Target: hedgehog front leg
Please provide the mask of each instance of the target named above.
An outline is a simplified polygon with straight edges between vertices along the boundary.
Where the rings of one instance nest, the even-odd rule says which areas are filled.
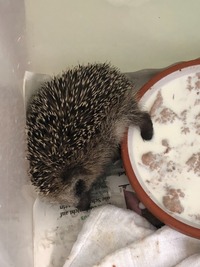
[[[144,140],[151,140],[153,136],[153,124],[150,116],[147,112],[143,112],[142,111],[141,118],[139,125],[141,131],[141,135]]]
[[[145,140],[151,140],[153,136],[153,124],[150,116],[148,112],[142,111],[139,108],[139,107],[134,104],[132,110],[130,114],[131,114],[130,118],[130,122],[132,125],[139,126],[141,133],[142,138]]]

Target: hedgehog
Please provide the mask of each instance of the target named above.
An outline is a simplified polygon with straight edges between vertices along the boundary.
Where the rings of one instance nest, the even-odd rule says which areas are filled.
[[[127,77],[109,63],[95,63],[93,64],[79,65],[60,74],[51,78],[51,80],[44,82],[34,95],[30,99],[28,104],[26,118],[27,146],[27,158],[29,162],[29,172],[31,181],[40,195],[53,203],[63,204],[75,207],[80,210],[86,210],[90,207],[91,197],[91,189],[95,182],[103,173],[106,166],[110,163],[117,152],[120,143],[128,127],[132,125],[140,128],[141,136],[144,140],[150,140],[153,135],[153,125],[149,113],[140,109],[138,104],[136,91],[133,84],[129,81]]]

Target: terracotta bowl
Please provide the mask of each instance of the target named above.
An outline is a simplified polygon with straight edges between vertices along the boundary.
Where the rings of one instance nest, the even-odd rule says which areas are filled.
[[[133,149],[136,145],[134,142],[134,137],[132,133],[136,130],[139,131],[136,127],[130,127],[125,135],[124,139],[122,143],[122,158],[125,170],[131,184],[139,199],[154,216],[167,225],[187,235],[200,239],[200,217],[195,223],[195,225],[191,219],[191,223],[183,218],[182,219],[180,214],[175,213],[169,210],[158,201],[156,199],[153,194],[153,190],[150,194],[141,176],[140,169],[137,168],[135,160],[136,154],[134,154]],[[190,61],[181,63],[168,68],[157,75],[144,85],[138,93],[140,102],[143,106],[148,99],[151,95],[151,91],[156,91],[156,89],[158,93],[160,87],[166,85],[170,82],[176,80],[185,75],[197,74],[200,76],[200,59]],[[197,97],[200,102],[200,77],[199,78],[199,92],[197,92]],[[199,203],[199,217],[200,215],[200,200],[196,199],[197,203]],[[200,178],[200,174],[197,172],[195,175]],[[198,105],[199,109],[200,111],[200,105]],[[145,141],[148,142],[153,142],[151,141]],[[200,153],[200,146],[199,151]]]

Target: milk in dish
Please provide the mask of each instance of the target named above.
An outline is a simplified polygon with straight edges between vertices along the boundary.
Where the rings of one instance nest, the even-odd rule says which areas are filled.
[[[176,72],[163,79],[158,82],[142,97],[141,102],[145,109],[149,111],[152,117],[154,128],[154,136],[152,140],[147,142],[142,140],[139,129],[134,128],[130,128],[128,132],[128,147],[130,159],[136,176],[146,193],[151,197],[154,202],[168,213],[177,219],[187,224],[200,228],[200,206],[199,202],[200,182],[200,66],[197,66],[195,71],[187,68]]]

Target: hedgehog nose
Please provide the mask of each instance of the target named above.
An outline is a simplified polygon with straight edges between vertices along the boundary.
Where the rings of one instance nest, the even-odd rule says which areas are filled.
[[[79,209],[80,211],[84,211],[89,210],[91,202],[90,192],[87,192],[83,193],[81,197],[77,206],[76,205],[77,209]]]

